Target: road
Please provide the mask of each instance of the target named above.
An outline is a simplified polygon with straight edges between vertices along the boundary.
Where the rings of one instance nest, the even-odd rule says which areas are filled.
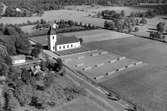
[[[66,75],[71,79],[77,84],[82,85],[80,86],[86,88],[89,93],[90,94],[94,96],[95,96],[96,99],[100,102],[101,102],[101,106],[102,105],[110,111],[125,111],[126,104],[122,104],[118,101],[112,101],[107,98],[106,93],[109,93],[96,84],[92,84],[91,81],[90,81],[84,77],[82,75],[71,69],[67,66],[64,63],[65,68],[66,68],[69,75]],[[46,51],[46,50],[43,52],[55,60],[56,60],[56,58],[60,57],[56,55],[57,54],[50,52],[52,51]]]

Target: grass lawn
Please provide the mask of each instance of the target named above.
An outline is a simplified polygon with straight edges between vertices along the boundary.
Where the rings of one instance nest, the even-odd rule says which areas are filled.
[[[69,103],[64,105],[57,108],[56,107],[56,111],[108,111],[98,105],[97,103],[93,101],[86,97],[81,97],[79,98],[78,98],[74,100]],[[55,111],[55,109],[51,110],[49,111]]]
[[[46,110],[39,110],[42,111],[107,111],[107,110],[100,106],[96,102],[92,100],[87,97],[79,96],[81,97],[79,97],[75,99],[70,102],[63,104],[61,106],[49,108]],[[17,111],[26,111],[24,110],[28,109],[32,111],[40,111],[32,107],[25,107],[23,108],[17,109]]]

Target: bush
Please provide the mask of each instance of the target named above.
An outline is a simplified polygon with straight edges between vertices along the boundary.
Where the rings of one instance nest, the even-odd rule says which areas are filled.
[[[147,24],[147,20],[143,17],[140,21],[141,24]]]
[[[23,106],[31,103],[31,101],[33,94],[33,87],[32,89],[31,85],[23,85],[19,87],[16,87],[15,91],[14,92],[14,96],[16,97],[22,107]]]
[[[137,27],[135,27],[134,32],[138,32],[139,30],[139,28]]]
[[[11,111],[16,110],[19,105],[18,101],[16,99],[13,95],[13,92],[11,90],[7,90],[4,94],[5,99],[5,103],[4,110],[9,111]]]
[[[165,23],[163,22],[159,22],[156,27],[157,27],[157,31],[161,33],[163,33],[165,30]]]
[[[42,46],[39,44],[37,44],[34,49],[32,49],[31,55],[34,57],[38,57],[41,52]]]
[[[31,101],[30,105],[33,106],[38,109],[44,109],[43,105],[41,104],[43,103],[39,103],[38,97],[34,97],[34,95],[31,99]]]

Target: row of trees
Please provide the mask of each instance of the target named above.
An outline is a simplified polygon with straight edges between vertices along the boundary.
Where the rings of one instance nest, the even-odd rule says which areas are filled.
[[[100,15],[101,16],[103,17],[101,18],[115,20],[116,19],[120,19],[126,17],[124,10],[123,10],[119,13],[115,12],[117,11],[111,10],[113,11],[107,10],[105,10],[101,12]],[[133,17],[141,17],[142,18],[143,17],[148,18],[152,18],[156,16],[158,13],[159,15],[159,11],[158,10],[150,9],[145,12],[134,12],[130,13],[130,15],[128,16]],[[98,15],[99,17],[99,14]]]
[[[115,12],[117,11],[111,10],[112,11],[108,10],[105,10],[101,12],[101,15],[103,19],[108,19],[113,20],[120,19],[125,17],[125,13],[123,9],[120,13]]]
[[[119,32],[129,33],[133,31],[135,31],[135,32],[139,30],[138,27],[134,27],[138,25],[139,25],[143,24],[141,25],[147,24],[147,20],[144,18],[141,19],[141,20],[133,18],[134,17],[129,17],[122,19],[118,19],[111,21],[105,21],[104,24],[104,28],[112,30],[115,30]]]
[[[164,0],[129,0],[131,1],[127,0],[46,0],[48,1],[44,0],[0,0],[9,6],[16,6],[20,8],[21,7],[25,8],[26,9],[34,11],[38,11],[42,9],[46,10],[50,10],[62,8],[65,5],[77,5],[86,4],[93,5],[91,4],[107,5],[111,5],[115,4],[122,5],[135,5],[139,3],[166,3],[166,1]]]
[[[54,21],[54,24],[55,22],[58,26],[56,30],[57,32],[58,33],[71,32],[85,30],[96,29],[97,27],[89,23],[88,24],[80,22],[78,22],[71,20],[63,20],[63,19],[59,21]],[[42,30],[40,31],[39,30],[39,34],[41,34],[41,31],[44,33],[42,34],[46,34],[46,31],[43,30],[47,29],[46,30],[50,27],[50,24],[46,21],[42,19],[41,18],[40,22],[39,22],[32,28],[35,29]]]
[[[162,7],[164,6],[160,7],[159,7],[147,10],[146,12],[133,12],[129,15],[132,17],[141,17],[152,18],[156,16],[157,15],[162,15],[167,13],[167,10],[166,12],[165,8]]]

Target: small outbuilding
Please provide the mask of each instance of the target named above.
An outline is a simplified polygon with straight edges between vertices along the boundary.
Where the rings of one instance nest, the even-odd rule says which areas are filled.
[[[17,55],[15,56],[11,56],[13,66],[14,65],[22,64],[26,62],[26,58],[25,55]]]

